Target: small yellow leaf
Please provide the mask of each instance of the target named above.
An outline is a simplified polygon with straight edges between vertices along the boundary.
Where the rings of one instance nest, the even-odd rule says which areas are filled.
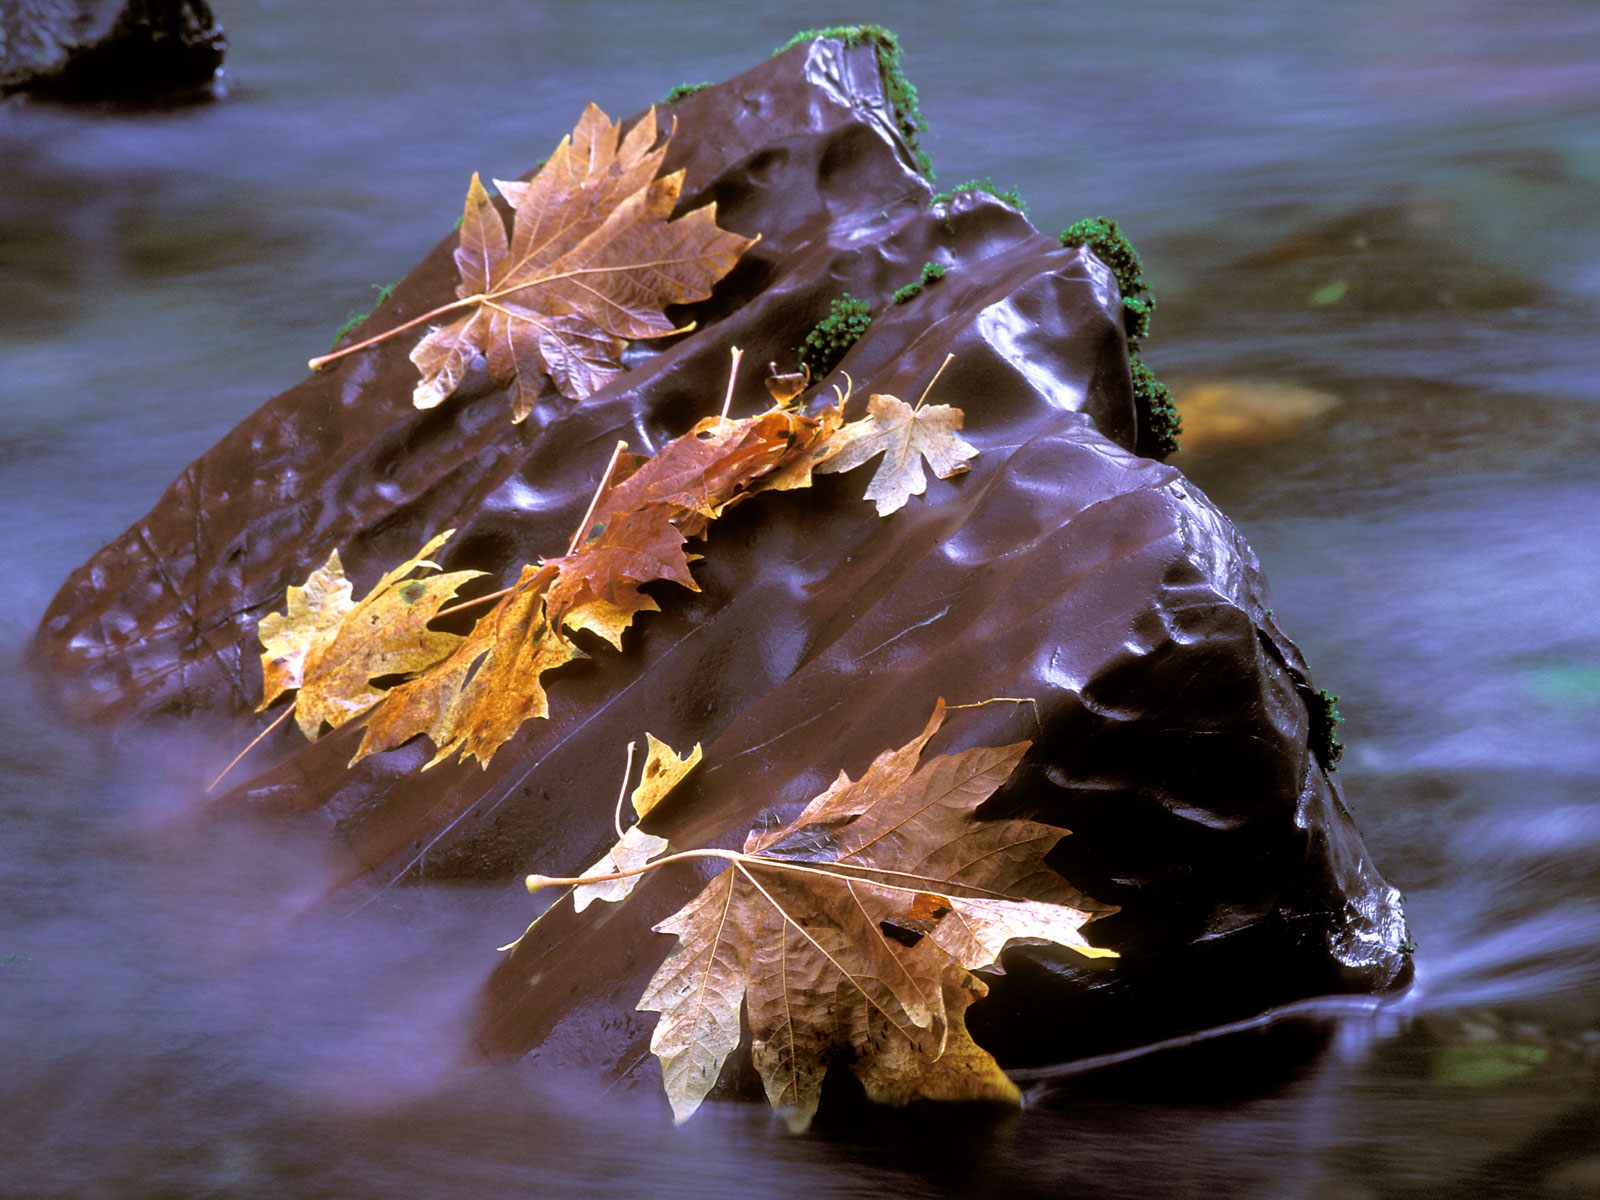
[[[810,385],[810,371],[808,365],[802,364],[799,372],[791,373],[780,373],[775,362],[769,364],[769,372],[765,382],[768,392],[779,406],[786,407],[801,395]]]
[[[633,808],[641,820],[664,799],[701,760],[703,755],[701,744],[697,743],[686,756],[680,756],[666,744],[647,732],[647,754],[640,781],[631,795]]]

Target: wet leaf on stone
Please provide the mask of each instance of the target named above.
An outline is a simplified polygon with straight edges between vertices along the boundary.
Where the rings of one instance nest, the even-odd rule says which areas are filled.
[[[294,708],[297,724],[308,739],[316,740],[324,725],[336,728],[374,707],[386,693],[371,682],[384,677],[416,674],[450,655],[462,638],[426,627],[463,584],[484,574],[476,570],[445,573],[429,558],[454,532],[449,530],[428,542],[417,554],[383,576],[365,597],[356,602],[337,550],[299,586],[288,587],[285,613],[271,613],[260,622],[258,633],[263,647],[263,710],[287,691],[298,689]]]
[[[661,139],[653,109],[626,133],[592,104],[542,168],[527,183],[495,181],[513,211],[510,234],[476,174],[469,187],[455,258],[464,314],[425,335],[410,354],[422,377],[413,394],[417,408],[432,408],[456,391],[477,355],[485,356],[491,382],[510,391],[514,422],[526,418],[548,379],[567,398],[584,399],[624,372],[621,354],[627,342],[682,333],[664,314],[665,307],[705,299],[753,241],[718,227],[714,201],[671,220],[685,180],[683,170],[658,177],[672,133]]]
[[[957,435],[963,424],[962,410],[943,404],[914,407],[891,395],[870,395],[867,416],[843,426],[830,441],[828,456],[814,467],[817,473],[836,473],[852,470],[882,453],[883,457],[864,495],[875,502],[878,514],[885,517],[903,507],[911,496],[925,493],[924,460],[938,478],[948,478],[968,469],[967,463],[978,455],[977,449]]]
[[[631,796],[631,803],[638,817],[642,820],[699,764],[703,756],[702,746],[698,743],[685,755],[680,756],[668,745],[647,732],[646,757],[639,782]]]
[[[1089,957],[1113,954],[1086,942],[1080,927],[1106,909],[1075,892],[1044,860],[1065,830],[1025,820],[978,821],[973,812],[1015,771],[1029,744],[975,748],[921,762],[922,751],[946,718],[941,702],[917,739],[879,755],[858,782],[843,774],[783,828],[747,837],[743,853],[681,910],[655,927],[680,939],[649,983],[638,1008],[662,1014],[651,1040],[677,1120],[688,1119],[708,1094],[741,1037],[741,1009],[752,1035],[752,1057],[771,1103],[798,1130],[811,1122],[829,1065],[847,1063],[872,1098],[896,1105],[917,1097],[1017,1102],[1017,1092],[991,1057],[971,1041],[964,1026],[964,1010],[986,990],[973,970],[996,969],[1001,950],[1014,943],[1061,944]]]

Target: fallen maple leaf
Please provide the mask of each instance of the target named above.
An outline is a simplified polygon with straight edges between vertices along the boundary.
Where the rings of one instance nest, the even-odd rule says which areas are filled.
[[[553,571],[526,565],[516,585],[477,621],[468,637],[458,640],[452,653],[415,679],[395,687],[372,712],[351,765],[370,754],[399,746],[419,734],[427,734],[437,751],[424,769],[435,765],[459,750],[463,760],[475,756],[485,768],[496,751],[525,721],[549,715],[542,675],[584,655],[547,619],[543,589]]]
[[[447,657],[463,639],[426,627],[463,584],[484,574],[478,570],[443,573],[429,558],[455,531],[448,531],[430,540],[417,554],[383,576],[362,600],[356,601],[336,549],[302,586],[287,588],[285,614],[271,613],[260,622],[258,633],[263,646],[263,699],[257,711],[264,710],[286,691],[299,689],[293,706],[298,726],[309,740],[317,740],[324,724],[336,728],[375,706],[386,694],[370,682],[378,677],[414,674]]]
[[[708,418],[648,459],[617,452],[569,553],[523,570],[520,578],[477,623],[465,640],[455,638],[429,669],[391,690],[373,710],[352,763],[426,733],[437,748],[430,767],[457,751],[487,766],[494,753],[527,720],[547,717],[548,703],[540,676],[584,655],[565,634],[582,629],[598,633],[620,649],[623,634],[638,613],[657,610],[657,603],[639,589],[662,579],[697,591],[684,542],[706,531],[711,520],[799,459],[808,459],[837,421],[775,410],[740,420]]]
[[[978,454],[977,449],[956,435],[963,424],[963,411],[946,404],[913,407],[892,395],[873,394],[869,398],[868,416],[844,426],[831,442],[829,456],[814,467],[817,473],[837,473],[853,470],[880,454],[884,455],[864,495],[875,502],[879,516],[887,516],[905,505],[911,496],[924,494],[926,486],[923,459],[941,480],[968,470],[967,463]]]
[[[705,533],[710,523],[733,505],[785,477],[798,463],[806,466],[805,478],[782,484],[791,487],[809,484],[809,458],[837,421],[774,409],[746,419],[707,418],[648,458],[627,457],[593,508],[582,537],[570,554],[552,563],[560,573],[548,592],[551,616],[567,629],[590,629],[620,647],[621,635],[637,613],[656,610],[656,603],[639,590],[645,584],[663,579],[697,591],[685,543]]]
[[[1066,831],[1027,820],[978,821],[972,812],[1014,772],[1029,743],[971,749],[919,763],[923,749],[946,718],[941,701],[921,734],[905,746],[881,753],[858,782],[843,774],[788,826],[748,837],[743,851],[691,850],[631,868],[636,874],[687,858],[723,858],[731,864],[682,909],[654,928],[681,940],[650,981],[637,1007],[662,1014],[651,1041],[676,1118],[686,1120],[707,1096],[741,1037],[741,1005],[751,1033],[753,1058],[771,1104],[798,1130],[810,1123],[830,1064],[847,1062],[874,1099],[901,1104],[912,1098],[1016,1100],[1016,1089],[964,1029],[964,1009],[986,990],[972,970],[995,970],[1006,945],[1053,943],[1092,957],[1114,954],[1087,944],[1080,927],[1107,908],[1085,899],[1045,864],[1045,855]],[[529,889],[571,881],[529,876]]]
[[[513,211],[510,235],[476,173],[469,186],[455,258],[460,274],[458,299],[375,337],[311,361],[313,369],[434,318],[466,310],[451,323],[428,331],[410,355],[422,375],[412,398],[418,408],[431,408],[455,392],[477,355],[484,355],[491,382],[510,391],[513,421],[525,420],[548,378],[568,398],[584,399],[624,372],[621,354],[628,341],[683,332],[664,316],[666,306],[704,299],[754,241],[717,227],[714,201],[671,221],[685,179],[683,170],[657,178],[673,133],[660,139],[654,108],[624,135],[602,110],[591,104],[543,167],[526,183],[495,181]]]

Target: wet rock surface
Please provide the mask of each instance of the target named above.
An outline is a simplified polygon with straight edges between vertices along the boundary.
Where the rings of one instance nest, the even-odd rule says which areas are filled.
[[[823,477],[814,490],[765,496],[718,521],[697,570],[699,594],[666,587],[618,654],[605,648],[549,677],[551,719],[527,723],[486,769],[452,764],[417,773],[430,751],[415,744],[346,769],[360,731],[348,728],[307,747],[288,734],[267,744],[279,758],[223,800],[226,807],[324,823],[346,881],[503,880],[510,894],[523,871],[565,875],[605,850],[624,746],[648,730],[676,746],[705,743],[706,763],[646,825],[678,847],[738,844],[753,823],[790,816],[843,768],[853,773],[918,730],[935,699],[1031,698],[956,714],[930,752],[1031,737],[1036,748],[984,813],[1033,817],[1073,829],[1052,860],[1079,889],[1122,908],[1090,931],[1124,958],[1091,963],[1043,951],[1017,951],[969,1023],[1005,1063],[1043,1062],[1134,1043],[1327,991],[1392,989],[1409,975],[1399,898],[1372,867],[1334,781],[1308,744],[1314,687],[1299,652],[1276,623],[1256,559],[1232,524],[1173,467],[1140,457],[1119,296],[1111,273],[1086,250],[1065,250],[996,198],[971,193],[935,210],[887,99],[872,48],[821,39],[669,107],[680,123],[667,169],[686,168],[685,208],[716,199],[722,226],[762,238],[708,301],[673,313],[697,332],[636,354],[630,374],[582,404],[549,394],[524,425],[510,425],[506,397],[480,383],[435,411],[415,411],[406,337],[356,355],[276,397],[183,473],[151,513],[72,575],[45,616],[34,655],[75,713],[115,723],[203,712],[244,720],[261,691],[256,623],[337,546],[359,589],[441,529],[458,528],[441,565],[486,570],[485,592],[567,543],[617,437],[650,451],[718,407],[732,344],[786,369],[809,329],[844,292],[870,302],[875,319],[828,380],[913,398],[952,352],[935,399],[962,407],[978,460],[886,521],[861,500],[862,475]],[[475,1035],[481,1048],[626,1075],[653,1076],[638,994],[671,943],[649,930],[704,883],[688,867],[651,874],[627,903],[574,912],[564,899],[490,977]],[[378,332],[451,297],[453,236],[437,246],[355,336]],[[946,273],[907,304],[890,300],[932,260]],[[751,373],[734,411],[766,403]]]
[[[207,96],[220,69],[227,46],[226,36],[205,0],[5,0],[0,5],[0,94],[23,91],[57,100],[142,102]]]

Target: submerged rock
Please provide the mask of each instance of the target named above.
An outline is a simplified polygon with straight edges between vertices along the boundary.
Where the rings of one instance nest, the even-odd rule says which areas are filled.
[[[156,100],[208,93],[219,73],[227,45],[226,37],[205,0],[5,0],[0,5],[0,93],[23,91],[65,100]]]
[[[984,813],[1029,816],[1073,829],[1051,860],[1076,887],[1122,909],[1090,930],[1124,958],[1091,962],[1044,950],[1017,950],[970,1025],[1006,1063],[1041,1062],[1127,1045],[1320,992],[1395,988],[1409,973],[1399,896],[1373,869],[1332,777],[1310,744],[1315,689],[1299,652],[1275,622],[1256,558],[1233,526],[1177,469],[1140,456],[1121,300],[1113,273],[1086,248],[1065,249],[995,197],[967,193],[935,212],[875,48],[825,36],[672,105],[680,126],[666,169],[686,168],[685,209],[715,198],[723,227],[762,238],[710,299],[676,314],[697,331],[645,353],[618,383],[579,404],[549,393],[524,425],[508,424],[505,397],[481,384],[430,412],[412,408],[408,338],[369,349],[275,397],[184,472],[150,514],[72,575],[45,617],[35,655],[79,714],[118,721],[203,711],[245,717],[261,692],[256,623],[337,546],[360,588],[439,529],[460,529],[441,563],[512,580],[521,564],[564,547],[617,437],[651,450],[719,407],[730,345],[791,370],[808,332],[845,292],[870,304],[873,318],[827,380],[913,398],[953,352],[935,399],[962,406],[977,461],[885,521],[861,500],[861,475],[825,476],[814,490],[766,495],[718,521],[697,571],[699,594],[667,587],[618,653],[606,649],[549,677],[551,719],[526,723],[486,769],[452,764],[417,773],[429,750],[417,743],[346,769],[360,731],[347,727],[312,745],[275,737],[278,760],[223,801],[228,807],[321,820],[350,880],[504,880],[509,924],[528,912],[521,873],[567,874],[594,861],[612,842],[612,806],[626,743],[649,731],[676,746],[705,743],[705,765],[647,821],[676,847],[728,845],[919,730],[935,699],[1032,698],[960,713],[931,751],[1032,737],[1035,749]],[[477,1031],[479,1046],[622,1074],[654,1075],[637,998],[672,942],[649,930],[704,882],[687,867],[651,874],[625,905],[557,906],[491,974]],[[368,322],[371,333],[440,304],[453,290],[452,237],[437,246]],[[944,277],[904,304],[891,299],[931,261]],[[766,402],[750,377],[735,411]]]

